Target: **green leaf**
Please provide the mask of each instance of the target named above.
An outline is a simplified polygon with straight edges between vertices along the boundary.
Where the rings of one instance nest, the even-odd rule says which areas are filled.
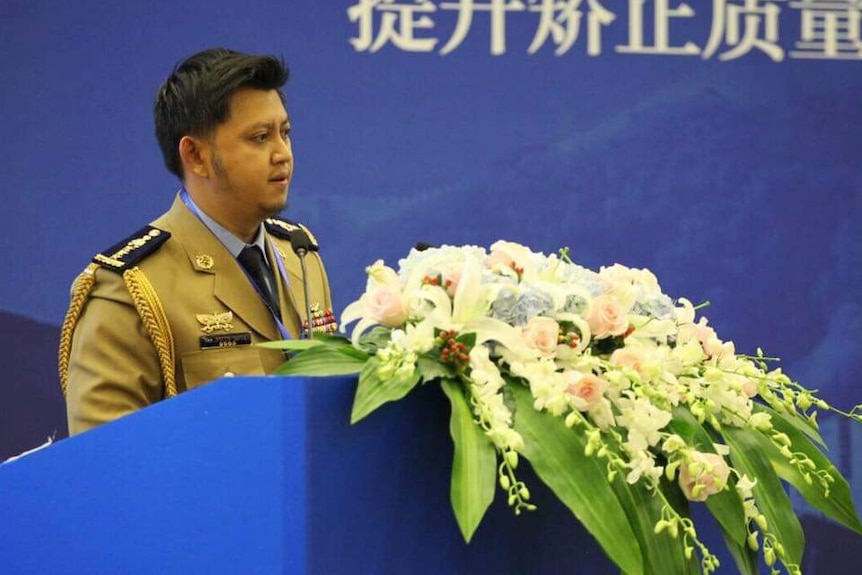
[[[655,525],[661,517],[664,500],[652,492],[640,482],[631,485],[618,478],[612,485],[617,496],[631,524],[640,547],[643,552],[645,563],[644,573],[655,575],[672,574],[676,575],[697,574],[701,572],[699,564],[694,555],[690,561],[685,558],[682,537],[673,538],[667,530],[657,535],[654,531]],[[683,510],[682,515],[687,516],[687,510]]]
[[[431,354],[426,354],[419,357],[417,361],[417,369],[421,372],[422,380],[426,382],[438,379],[442,380],[456,376],[455,371],[439,361],[439,353],[432,357]]]
[[[374,354],[379,349],[385,348],[391,340],[391,329],[381,326],[377,326],[365,332],[360,336],[358,344],[360,349],[370,354]]]
[[[519,384],[509,384],[508,388],[515,403],[514,428],[524,438],[523,454],[530,462],[539,477],[573,513],[598,542],[614,563],[627,575],[641,575],[645,572],[642,554],[624,508],[607,480],[606,466],[600,459],[584,455],[586,443],[583,430],[567,428],[561,419],[534,409],[532,397],[529,390]]]
[[[464,344],[468,349],[472,349],[476,345],[477,335],[475,332],[467,332],[460,334],[455,338],[457,342]]]
[[[769,461],[768,454],[762,445],[763,437],[758,433],[748,429],[743,429],[727,426],[721,431],[730,449],[730,456],[735,468],[752,479],[757,478],[757,483],[753,490],[755,500],[759,509],[767,518],[768,530],[775,535],[785,548],[785,563],[800,565],[804,546],[804,537],[801,526],[783,486],[778,476]]]
[[[356,423],[387,402],[399,400],[408,394],[420,380],[419,370],[415,369],[410,375],[400,376],[394,376],[385,380],[380,378],[378,371],[380,364],[379,359],[375,356],[367,360],[361,370],[351,413],[351,423]]]
[[[747,543],[739,544],[735,541],[735,537],[731,536],[722,526],[721,530],[727,547],[741,575],[758,575],[759,571],[759,566],[757,553],[748,546]]]
[[[784,457],[770,440],[764,437],[761,443],[778,475],[793,486],[809,504],[836,521],[862,535],[862,524],[853,503],[851,488],[846,480],[829,460],[827,456],[803,433],[784,418],[775,417],[775,412],[767,408],[759,408],[771,415],[774,428],[778,431],[786,434],[790,439],[792,444],[791,451],[804,453],[815,463],[818,469],[827,471],[834,480],[830,485],[828,498],[824,493],[823,489],[816,478],[812,484],[808,484],[801,472]]]
[[[454,445],[454,452],[450,494],[453,511],[462,534],[466,542],[470,541],[494,497],[496,477],[497,458],[494,445],[476,422],[462,388],[457,382],[445,379],[442,383],[443,390],[451,402],[452,409],[450,423],[450,431]]]
[[[338,352],[353,358],[361,360],[363,363],[368,360],[369,354],[365,352],[348,345],[349,346],[340,346],[336,348]]]
[[[328,345],[341,346],[352,346],[351,340],[342,334],[334,333],[330,333],[314,332],[313,337],[310,341],[317,341],[322,342]]]
[[[817,428],[806,419],[797,415],[796,416],[780,412],[770,407],[755,403],[754,408],[755,412],[760,411],[764,411],[770,413],[773,417],[773,421],[779,419],[784,423],[789,425],[800,431],[821,446],[825,447],[826,443],[820,434]]]
[[[280,375],[330,376],[339,375],[350,375],[360,373],[367,360],[367,355],[363,359],[344,352],[338,348],[322,344],[310,347],[294,356],[279,367],[274,373]]]
[[[303,351],[315,347],[325,345],[324,342],[316,340],[306,340],[284,340],[264,342],[256,344],[257,346],[270,349],[278,349],[292,351]]]

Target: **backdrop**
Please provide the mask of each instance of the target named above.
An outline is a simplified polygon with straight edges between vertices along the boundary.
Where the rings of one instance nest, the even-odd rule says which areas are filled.
[[[394,265],[417,242],[489,245],[498,238],[519,241],[547,254],[567,245],[576,261],[592,268],[616,262],[654,270],[666,294],[712,303],[706,313],[722,338],[751,353],[759,346],[782,359],[785,371],[846,410],[862,400],[857,388],[862,362],[862,175],[859,165],[862,73],[862,4],[850,1],[778,0],[600,0],[326,0],[199,0],[129,3],[92,0],[1,0],[0,5],[0,110],[0,188],[3,194],[0,242],[0,357],[6,376],[0,384],[0,459],[66,433],[56,374],[56,344],[71,282],[96,252],[122,239],[167,209],[179,184],[164,169],[153,133],[151,107],[157,87],[180,58],[213,45],[283,55],[293,73],[286,89],[297,166],[286,216],[306,223],[316,233],[330,274],[338,312],[362,292],[365,267],[379,257]],[[803,510],[812,547],[806,558],[808,573],[850,573],[860,557],[857,540]],[[852,482],[857,501],[862,493],[862,432],[828,417],[824,432],[834,446],[830,455]]]

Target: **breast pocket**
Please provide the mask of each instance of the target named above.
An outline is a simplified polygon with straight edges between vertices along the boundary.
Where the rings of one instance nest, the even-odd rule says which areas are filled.
[[[226,376],[241,375],[264,375],[265,373],[259,348],[250,346],[235,348],[229,348],[209,349],[191,352],[184,354],[181,359],[181,366],[187,390],[206,383]]]

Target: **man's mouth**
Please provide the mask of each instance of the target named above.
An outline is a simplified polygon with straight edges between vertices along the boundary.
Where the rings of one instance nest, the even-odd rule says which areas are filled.
[[[271,177],[270,177],[269,181],[275,183],[288,183],[290,179],[290,173],[280,173],[282,174],[277,174]]]

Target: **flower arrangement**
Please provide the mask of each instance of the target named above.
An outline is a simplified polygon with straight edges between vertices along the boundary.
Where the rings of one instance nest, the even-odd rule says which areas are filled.
[[[624,573],[711,573],[719,561],[700,539],[689,511],[691,502],[702,502],[716,520],[741,574],[758,573],[758,551],[772,572],[800,573],[804,536],[781,481],[791,484],[812,506],[859,534],[862,529],[847,483],[818,447],[817,410],[830,410],[862,422],[862,404],[844,414],[793,381],[759,350],[752,356],[737,353],[732,342],[722,341],[691,301],[665,296],[651,271],[615,265],[594,272],[570,261],[567,250],[548,257],[513,242],[498,241],[487,250],[473,246],[412,250],[395,271],[379,260],[369,267],[366,292],[342,313],[342,327],[355,323],[349,337],[324,334],[308,340],[269,344],[297,352],[278,373],[312,375],[360,374],[350,420],[357,422],[384,404],[402,398],[420,383],[439,383],[452,405],[450,428],[454,443],[450,501],[463,538],[469,542],[500,486],[516,514],[534,509],[529,488],[518,476],[519,461],[527,459],[538,476],[577,517]]]

